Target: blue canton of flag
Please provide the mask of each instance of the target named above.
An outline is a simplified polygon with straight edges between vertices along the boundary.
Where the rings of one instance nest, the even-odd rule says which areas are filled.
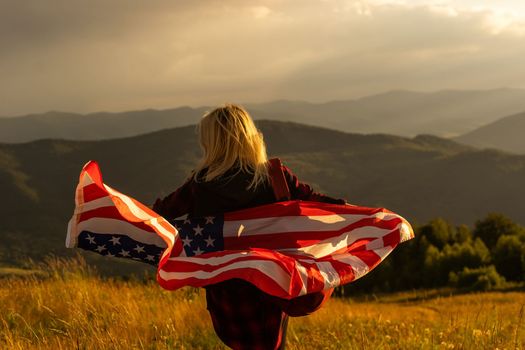
[[[150,244],[146,244],[136,241],[125,235],[117,234],[100,234],[87,231],[82,231],[78,237],[78,247],[87,250],[93,251],[105,256],[126,258],[147,263],[152,265],[157,266],[164,248]]]
[[[224,241],[222,231],[224,222],[224,218],[221,216],[210,216],[206,217],[201,217],[172,220],[170,222],[178,231],[185,252],[187,256],[195,256],[210,252],[220,251],[224,249]]]

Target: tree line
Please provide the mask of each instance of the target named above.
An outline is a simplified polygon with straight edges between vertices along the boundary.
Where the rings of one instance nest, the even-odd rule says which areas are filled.
[[[412,289],[442,287],[447,286],[471,290],[487,290],[506,286],[512,283],[518,284],[525,281],[525,228],[504,215],[497,213],[492,213],[476,222],[473,228],[463,225],[455,226],[441,218],[432,220],[426,224],[415,228],[415,238],[402,244],[373,271],[365,277],[338,290],[339,295],[350,295],[356,292],[387,292]]]

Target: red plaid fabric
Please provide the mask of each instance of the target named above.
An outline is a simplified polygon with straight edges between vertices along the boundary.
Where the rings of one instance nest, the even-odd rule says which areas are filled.
[[[215,331],[224,343],[234,349],[283,349],[288,316],[304,316],[313,312],[321,307],[331,296],[333,289],[322,292],[310,294],[290,300],[282,299],[268,295],[249,283],[239,279],[234,279],[206,287],[207,307],[211,317]]]

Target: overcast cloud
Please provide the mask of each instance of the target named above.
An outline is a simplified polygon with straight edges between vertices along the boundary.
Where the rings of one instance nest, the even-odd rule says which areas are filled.
[[[482,89],[502,87],[525,87],[525,4],[517,1],[487,1],[480,7],[475,1],[389,0],[345,1],[330,0],[262,1],[181,1],[97,0],[16,1],[0,0],[0,114],[4,116],[58,110],[77,112],[109,111],[217,104],[225,101],[258,102],[276,99],[299,99],[317,102],[338,99],[347,99],[399,88],[421,91],[449,88],[462,89]]]

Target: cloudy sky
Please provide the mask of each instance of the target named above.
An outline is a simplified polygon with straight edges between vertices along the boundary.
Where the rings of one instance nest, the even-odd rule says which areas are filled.
[[[444,89],[485,89],[501,87],[525,87],[525,0],[493,0],[480,2],[473,0],[345,0],[184,1],[100,0],[23,0],[0,0],[0,116],[8,116],[57,110],[76,112],[115,111],[150,108],[168,108],[183,105],[198,106],[226,102],[259,102],[277,99],[297,99],[318,102],[339,99],[349,99],[394,89],[429,91]]]

